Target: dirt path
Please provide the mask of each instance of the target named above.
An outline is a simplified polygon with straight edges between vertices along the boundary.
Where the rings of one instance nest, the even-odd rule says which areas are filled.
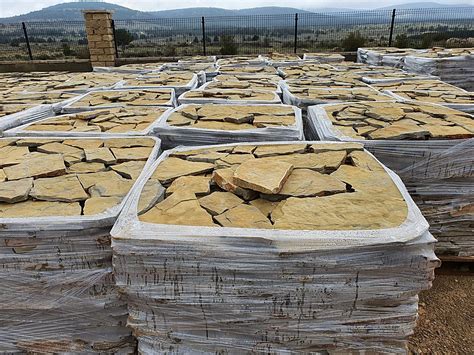
[[[436,276],[432,289],[424,292],[420,295],[420,318],[414,335],[410,338],[409,347],[412,353],[417,354],[474,354],[474,272],[460,270],[458,266],[445,265],[437,271]],[[462,267],[466,269],[467,265]]]

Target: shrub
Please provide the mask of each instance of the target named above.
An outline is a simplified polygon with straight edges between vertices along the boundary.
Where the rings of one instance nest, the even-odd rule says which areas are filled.
[[[347,51],[355,51],[359,48],[364,46],[366,41],[366,39],[361,35],[359,31],[355,31],[357,32],[351,32],[342,42],[342,47]]]
[[[234,37],[232,36],[227,36],[227,35],[221,37],[221,42],[220,40],[221,46],[220,53],[223,55],[233,55],[237,54],[237,46],[234,41]]]

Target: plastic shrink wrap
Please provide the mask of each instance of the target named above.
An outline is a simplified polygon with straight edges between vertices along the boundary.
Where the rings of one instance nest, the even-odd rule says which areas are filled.
[[[36,106],[22,105],[23,107],[18,107],[19,111],[15,113],[10,114],[0,117],[0,137],[3,136],[4,132],[9,129],[15,127],[39,120],[46,117],[50,116],[54,114],[53,105],[38,105]],[[17,108],[13,109],[16,110]]]
[[[404,60],[405,56],[416,53],[420,53],[424,50],[406,49],[402,49],[394,47],[374,47],[372,48],[358,48],[357,53],[357,62],[372,65],[383,65],[404,68]]]
[[[69,149],[69,155],[64,155],[65,160],[72,162],[78,157],[72,151],[79,152],[79,147],[95,146],[97,142],[113,145],[126,141],[125,145],[138,146],[137,138],[115,138],[69,139],[67,146],[59,144],[67,138],[58,136],[45,139],[34,138],[0,139],[0,158],[7,181],[0,182],[0,223],[2,227],[0,231],[0,283],[2,290],[0,294],[0,353],[26,353],[133,354],[136,343],[126,326],[127,312],[125,302],[116,287],[112,272],[112,252],[110,242],[110,231],[127,196],[105,197],[94,197],[110,203],[87,206],[91,199],[79,202],[65,202],[77,200],[77,187],[73,190],[61,185],[56,179],[72,176],[69,165],[66,171],[67,175],[61,175],[56,163],[47,162],[42,166],[39,161],[24,169],[15,169],[15,164],[6,166],[4,150],[9,149],[9,157],[13,157],[16,151],[30,149],[30,158],[44,161],[44,157],[39,156],[41,151],[52,151],[61,147]],[[150,157],[147,162],[140,160],[147,168],[159,152],[159,139],[146,137]],[[34,176],[34,186],[29,190],[12,189],[11,184],[20,184],[33,178],[17,179],[19,173]],[[35,183],[43,184],[49,179],[56,195]],[[24,160],[18,158],[14,163],[26,164]],[[62,156],[58,154],[42,154],[46,156]],[[73,184],[73,177],[66,184]],[[104,192],[98,187],[99,195]]]
[[[140,195],[147,181],[152,181],[155,169],[171,154],[186,156],[186,149],[197,151],[197,146],[166,151],[137,185],[113,229],[114,269],[118,287],[127,295],[129,311],[128,325],[137,336],[139,353],[239,353],[262,352],[271,354],[286,353],[368,351],[380,353],[406,353],[406,338],[412,333],[417,315],[418,293],[430,287],[438,261],[433,252],[434,239],[428,232],[428,225],[397,176],[364,153],[359,152],[358,156],[367,158],[371,167],[383,174],[385,181],[399,192],[399,202],[407,209],[393,227],[368,229],[358,226],[325,230],[301,230],[294,225],[293,230],[188,226],[141,222],[137,216]],[[362,149],[358,146],[337,143],[307,142],[316,151]],[[295,217],[303,223],[318,220],[318,211],[302,209]],[[207,147],[216,151],[230,151],[236,146],[239,151],[248,151],[243,144]],[[295,142],[283,142],[283,149],[290,143],[295,147]],[[380,194],[374,193],[372,198],[380,200]],[[371,204],[368,198],[366,206],[369,211]]]
[[[207,89],[207,85],[213,82],[209,82],[197,89],[186,92],[179,96],[177,101],[179,105],[195,103],[196,104],[212,103],[217,104],[282,104],[281,99],[277,92],[275,92],[258,89]]]
[[[187,146],[252,141],[272,141],[303,140],[303,124],[300,109],[292,106],[282,105],[220,105],[206,104],[202,105],[184,104],[164,114],[153,129],[153,135],[160,137],[164,149],[171,148],[181,145]],[[212,115],[212,121],[197,119],[196,110],[202,108]],[[195,114],[193,119],[189,118],[191,108]],[[235,121],[244,117],[245,121],[240,124]]]
[[[312,106],[308,110],[309,133],[313,137],[317,136],[322,140],[361,142],[384,164],[399,174],[417,204],[430,224],[430,231],[438,240],[436,247],[437,253],[441,254],[461,256],[474,256],[474,216],[473,212],[474,190],[474,137],[473,123],[474,119],[469,114],[454,110],[450,113],[458,117],[471,134],[459,135],[458,139],[449,138],[449,127],[441,126],[438,130],[447,136],[443,139],[428,139],[425,132],[422,140],[397,139],[365,139],[346,132],[347,127],[342,126],[334,127],[326,109],[331,112],[335,105]],[[443,110],[450,110],[436,105],[429,105],[438,116]],[[358,118],[354,116],[351,120],[361,122],[363,117]]]
[[[191,72],[176,72],[172,71],[166,72],[152,72],[144,74],[132,79],[126,79],[116,84],[114,89],[163,89],[161,88],[173,89],[177,96],[187,91],[197,88],[199,85],[199,78],[198,74],[194,74]]]
[[[337,63],[345,61],[345,57],[343,55],[336,53],[304,53],[303,58],[303,60],[307,60],[311,61],[313,60],[317,61],[321,63]]]

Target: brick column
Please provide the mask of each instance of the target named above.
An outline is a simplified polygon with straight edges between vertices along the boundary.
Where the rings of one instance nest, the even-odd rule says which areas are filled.
[[[116,57],[113,33],[111,22],[112,18],[112,12],[105,10],[83,10],[85,21],[91,63],[93,67],[104,66],[115,66],[115,59]]]

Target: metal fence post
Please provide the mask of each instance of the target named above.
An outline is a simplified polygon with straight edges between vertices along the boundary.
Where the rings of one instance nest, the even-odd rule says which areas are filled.
[[[201,20],[202,24],[202,35],[203,51],[203,55],[206,56],[206,42],[205,25],[205,20],[204,15]]]
[[[32,52],[31,49],[28,36],[25,22],[22,22],[22,26],[25,38],[25,39],[30,61],[31,60],[33,60]]]
[[[113,35],[113,39],[114,43],[115,51],[116,58],[119,58],[119,54],[118,49],[116,36],[115,23],[113,19],[111,20],[111,24]]]
[[[298,13],[295,13],[295,20],[294,37],[294,52],[296,55],[297,51],[297,42],[298,24]]]
[[[393,32],[394,26],[395,17],[396,13],[396,9],[393,9],[392,14],[391,23],[389,39],[389,43],[388,46],[391,47],[392,43]]]

